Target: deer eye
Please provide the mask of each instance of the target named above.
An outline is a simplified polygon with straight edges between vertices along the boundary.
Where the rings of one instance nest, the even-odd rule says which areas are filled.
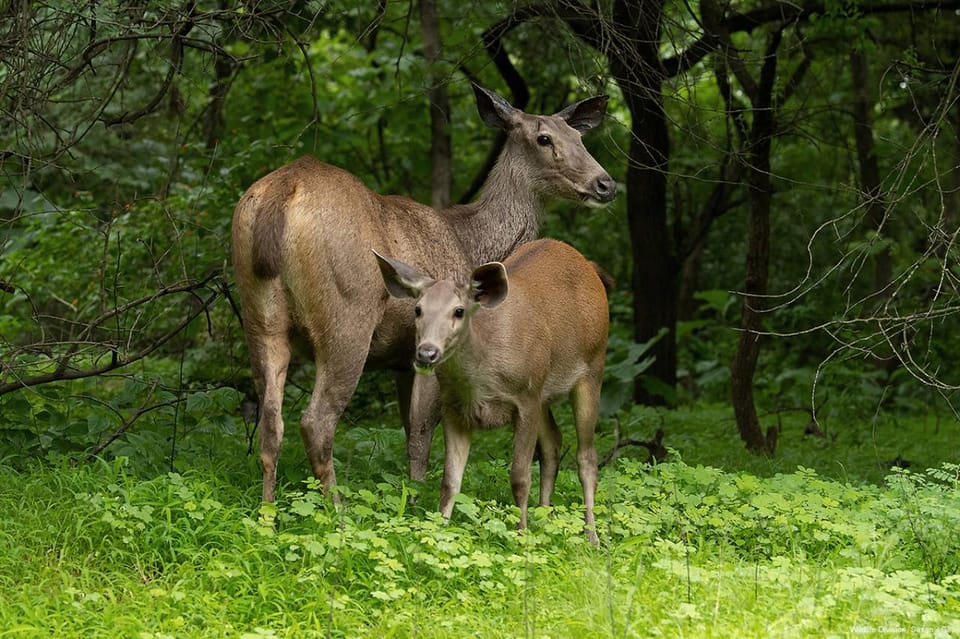
[[[462,307],[457,307],[454,311],[454,317],[460,319],[458,318],[463,318],[465,313],[465,309]]]
[[[537,143],[541,146],[548,146],[552,144],[552,140],[549,135],[542,134],[537,136]]]
[[[421,317],[422,313],[422,310],[420,304],[416,305],[414,311],[415,317]]]

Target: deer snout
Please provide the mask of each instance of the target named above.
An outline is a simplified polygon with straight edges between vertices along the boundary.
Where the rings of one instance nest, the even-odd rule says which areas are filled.
[[[617,182],[606,173],[596,179],[593,185],[593,189],[596,199],[600,202],[605,203],[609,203],[615,198],[617,190]]]
[[[416,353],[415,364],[420,367],[425,368],[431,368],[438,363],[441,353],[440,348],[435,345],[428,343],[423,343],[418,346]]]

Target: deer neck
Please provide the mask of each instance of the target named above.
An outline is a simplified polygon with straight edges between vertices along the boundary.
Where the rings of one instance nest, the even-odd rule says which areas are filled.
[[[504,260],[517,246],[537,238],[544,207],[544,197],[534,190],[533,177],[523,170],[524,164],[513,157],[508,147],[502,153],[483,186],[477,199],[464,207],[465,211],[460,220],[458,234],[474,264]]]
[[[454,398],[455,403],[464,406],[475,404],[486,395],[484,373],[490,367],[487,359],[490,355],[488,350],[480,346],[483,335],[478,335],[476,328],[471,321],[471,325],[466,328],[467,333],[456,347],[451,356],[438,367],[437,374],[441,381],[441,387],[448,397]]]

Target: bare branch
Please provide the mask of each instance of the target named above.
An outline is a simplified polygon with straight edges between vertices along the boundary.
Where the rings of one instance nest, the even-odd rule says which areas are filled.
[[[10,392],[54,382],[92,377],[119,369],[140,360],[156,351],[188,326],[192,321],[205,312],[222,293],[219,288],[202,299],[199,305],[191,310],[177,325],[153,339],[150,343],[136,351],[121,356],[115,347],[109,348],[110,360],[107,364],[95,364],[85,368],[69,369],[69,360],[78,353],[77,345],[91,343],[79,341],[72,344],[54,371],[47,373],[20,377],[7,365],[7,372],[17,377],[14,381],[0,384],[0,396]],[[221,275],[215,271],[202,280],[169,287],[119,306],[103,314],[90,323],[85,334],[109,319],[129,310],[164,297],[180,293],[192,293],[207,286],[210,281]],[[95,345],[103,347],[108,345],[98,343]]]
[[[89,451],[86,457],[86,461],[93,461],[108,446],[128,431],[131,426],[142,416],[154,410],[174,405],[181,401],[180,398],[147,406],[160,381],[155,380],[147,392],[141,407],[122,422],[119,428],[102,442]]]

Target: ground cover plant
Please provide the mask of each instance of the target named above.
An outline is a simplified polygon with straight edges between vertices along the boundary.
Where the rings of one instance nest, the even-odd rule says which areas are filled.
[[[478,438],[452,522],[446,526],[436,512],[439,474],[435,469],[422,485],[404,480],[401,431],[395,423],[362,422],[344,431],[335,452],[342,469],[339,508],[317,491],[292,440],[285,454],[302,479],[283,482],[276,506],[259,506],[258,468],[240,438],[220,442],[219,462],[196,463],[182,473],[138,473],[136,460],[121,458],[79,466],[43,464],[0,470],[0,623],[4,636],[113,637],[468,637],[732,637],[863,636],[960,636],[959,466],[946,462],[930,470],[888,472],[880,484],[855,476],[874,462],[852,463],[844,480],[828,478],[810,467],[738,469],[728,456],[725,469],[682,460],[711,457],[718,440],[706,427],[718,414],[709,408],[686,414],[693,426],[671,460],[651,466],[627,448],[603,467],[597,509],[601,546],[593,549],[583,538],[576,470],[566,458],[557,484],[557,505],[549,511],[532,508],[529,532],[516,533],[502,434]],[[833,454],[823,446],[806,446],[807,460]],[[604,433],[600,454],[611,447],[611,432]],[[694,427],[703,434],[701,450],[696,443]]]

